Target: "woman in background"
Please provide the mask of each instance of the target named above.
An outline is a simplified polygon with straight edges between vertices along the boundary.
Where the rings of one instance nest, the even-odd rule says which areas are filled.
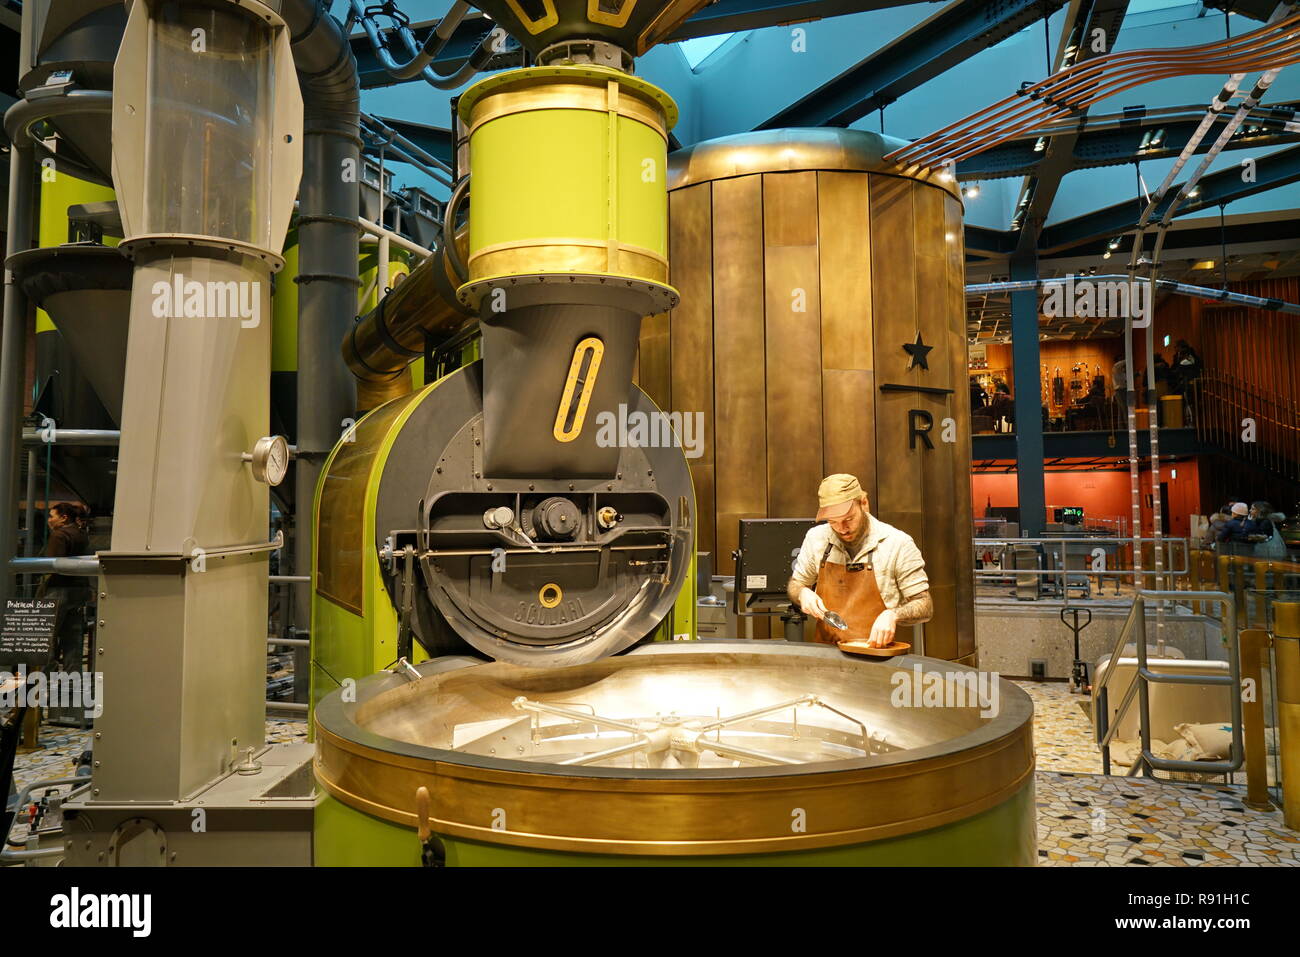
[[[1254,553],[1256,557],[1263,558],[1283,559],[1287,557],[1286,545],[1277,527],[1280,522],[1285,521],[1285,515],[1274,512],[1270,502],[1258,501],[1251,506],[1248,522],[1248,540],[1255,542]]]
[[[66,672],[80,671],[82,667],[84,634],[84,609],[90,597],[89,579],[52,573],[44,579],[37,591],[37,597],[58,599],[55,632],[57,637],[56,660]],[[44,552],[45,557],[69,557],[85,555],[89,552],[89,509],[78,503],[55,503],[49,507],[47,521],[51,534]]]

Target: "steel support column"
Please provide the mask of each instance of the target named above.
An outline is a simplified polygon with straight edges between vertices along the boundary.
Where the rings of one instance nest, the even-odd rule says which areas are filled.
[[[1037,290],[1030,290],[1011,294],[1012,338],[1018,502],[1022,537],[1032,537],[1042,534],[1045,518],[1044,465],[1042,423],[1042,401],[1040,375],[1039,308]],[[1012,259],[1010,266],[1012,281],[1037,278],[1037,261],[1032,249],[1027,254]]]

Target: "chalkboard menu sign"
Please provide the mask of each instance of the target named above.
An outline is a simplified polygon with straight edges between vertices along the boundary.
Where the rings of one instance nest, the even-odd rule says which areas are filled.
[[[55,628],[59,600],[50,598],[7,599],[0,634],[0,662],[24,663],[43,666],[50,660],[55,647]]]

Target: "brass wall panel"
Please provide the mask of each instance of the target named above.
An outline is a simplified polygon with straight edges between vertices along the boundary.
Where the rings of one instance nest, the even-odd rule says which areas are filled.
[[[858,173],[818,172],[818,227],[821,279],[824,455],[822,473],[848,472],[857,476],[873,502],[876,494],[875,425],[872,324],[869,177]]]
[[[680,304],[670,313],[672,405],[664,411],[681,412],[685,417],[700,412],[704,415],[703,455],[689,461],[695,485],[697,550],[714,552],[715,507],[713,481],[713,367],[712,184],[705,183],[671,193],[669,210],[673,227],[670,234],[670,258],[672,282],[681,294]]]
[[[672,407],[670,313],[660,313],[643,319],[640,334],[638,361],[638,383],[642,389],[661,409]]]
[[[952,624],[957,620],[956,589],[946,574],[941,574],[937,581],[932,578],[930,591],[934,609],[931,621],[925,625],[925,655],[951,660],[956,657],[959,644],[957,635]],[[923,552],[927,562],[927,569],[932,574],[939,566],[931,553],[926,553],[923,547]]]
[[[872,336],[869,177],[857,173],[819,172],[818,177],[818,232],[821,263],[823,367],[827,369],[874,370]]]
[[[875,403],[875,375],[869,370],[824,369],[822,373],[824,446],[823,455],[823,474],[846,472],[857,475],[875,508],[876,492]]]
[[[918,407],[916,394],[880,391],[881,385],[917,385],[917,373],[907,370],[909,357],[902,347],[914,340],[917,328],[913,202],[911,181],[872,175],[870,187],[871,243],[873,284],[872,295],[874,353],[876,370],[876,457],[881,466],[877,474],[877,497],[872,500],[872,510],[887,522],[901,528],[921,545],[923,536],[920,451],[908,449],[908,410]]]
[[[803,517],[816,511],[816,488],[822,476],[822,426],[820,286],[817,227],[816,173],[764,174],[763,178],[763,207],[764,213],[768,482],[768,510],[770,517]]]
[[[763,174],[764,242],[766,246],[817,246],[817,172],[799,172]]]
[[[714,416],[708,427],[713,438],[716,511],[714,574],[734,575],[732,551],[738,547],[738,523],[741,518],[767,518],[766,376],[764,363],[758,360],[765,354],[763,217],[762,177],[750,176],[713,183],[713,318],[715,333],[713,342]]]
[[[973,655],[976,649],[975,642],[973,561],[970,541],[973,534],[973,507],[970,482],[971,439],[970,410],[968,399],[968,350],[965,323],[965,267],[962,210],[959,201],[951,197],[944,198],[945,249],[947,254],[948,298],[944,313],[948,317],[951,375],[956,393],[953,399],[953,416],[957,424],[956,462],[954,467],[950,533],[957,551],[955,559],[955,629],[957,637],[957,656]]]
[[[962,470],[958,463],[957,443],[943,440],[943,422],[953,417],[959,383],[953,381],[947,307],[949,299],[943,192],[923,185],[913,185],[913,195],[916,322],[924,343],[932,347],[927,356],[928,370],[918,365],[911,372],[915,384],[930,388],[954,390],[949,395],[915,394],[913,407],[927,412],[932,418],[930,438],[934,448],[923,448],[918,439],[917,449],[907,451],[919,462],[921,475],[922,533],[917,541],[930,569],[952,569],[957,557],[950,504],[957,492],[957,481],[969,482],[969,466]],[[937,622],[952,623],[955,619],[955,589],[951,578],[946,574],[931,588]],[[956,632],[949,626],[929,628],[926,639],[927,651],[948,659],[957,656]],[[962,401],[969,402],[965,389],[959,394]]]
[[[926,632],[928,653],[949,658],[973,656],[974,646],[964,282],[960,203],[941,189],[897,176],[823,169],[744,174],[684,186],[671,192],[672,282],[682,291],[682,304],[672,315],[671,339],[658,319],[645,320],[642,337],[641,382],[652,396],[671,395],[665,407],[685,411],[711,374],[712,414],[705,420],[713,458],[691,461],[702,515],[713,514],[714,573],[731,574],[741,518],[808,516],[815,511],[817,482],[830,471],[858,474],[879,517],[913,535],[927,562],[937,614]],[[909,411],[916,408],[933,416],[932,448],[909,448]],[[696,236],[703,218],[696,203],[678,196],[711,187],[711,244]],[[906,350],[919,332],[929,347],[929,370],[910,369]],[[885,384],[950,389],[952,394],[880,391]],[[696,272],[701,263],[711,263],[711,286],[706,290]],[[955,422],[955,443],[941,441],[945,418]],[[709,309],[713,328],[705,332],[700,309]],[[795,312],[795,289],[802,289],[802,311]],[[756,619],[757,633],[768,633],[766,619]]]

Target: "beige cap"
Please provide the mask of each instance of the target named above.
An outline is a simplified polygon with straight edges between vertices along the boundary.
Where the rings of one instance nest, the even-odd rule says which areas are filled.
[[[1234,515],[1245,515],[1249,514],[1249,506],[1241,502],[1232,504],[1231,513]]]
[[[837,473],[826,477],[821,483],[818,491],[819,509],[816,515],[817,520],[836,518],[847,512],[853,503],[861,498],[865,494],[857,478],[851,474]]]

